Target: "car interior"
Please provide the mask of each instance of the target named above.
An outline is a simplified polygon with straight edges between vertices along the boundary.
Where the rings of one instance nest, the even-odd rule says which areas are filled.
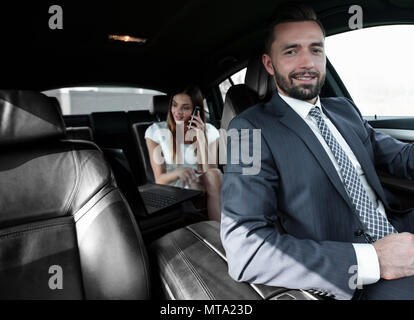
[[[335,298],[323,292],[270,286],[236,281],[229,276],[225,252],[220,239],[220,222],[208,220],[203,192],[156,184],[145,140],[145,131],[151,124],[166,120],[172,91],[190,82],[199,85],[205,99],[208,121],[218,129],[226,130],[234,117],[255,104],[268,101],[276,89],[274,80],[263,67],[261,57],[267,27],[281,1],[257,1],[176,0],[172,1],[117,1],[80,4],[58,1],[52,3],[0,4],[7,16],[0,21],[3,44],[2,57],[4,62],[0,86],[0,299],[51,299],[200,300],[326,300]],[[348,31],[349,10],[350,5],[360,5],[364,11],[364,28],[392,24],[414,24],[414,4],[401,0],[361,1],[329,0],[303,1],[315,8],[328,36]],[[45,94],[49,90],[73,87],[95,87],[115,86],[158,90],[141,109],[100,111],[99,106],[90,105],[92,112],[67,115],[57,97]],[[414,207],[414,183],[389,176],[377,169],[384,187],[400,208]],[[326,81],[320,96],[342,96],[353,99],[333,66],[328,60]],[[368,121],[376,130],[391,129],[414,131],[414,117],[372,120]],[[63,29],[48,28],[51,4],[61,6],[63,13]],[[58,290],[50,290],[51,266],[58,266],[64,274],[64,287]],[[140,42],[114,40],[109,35],[126,35],[145,40]],[[231,76],[245,68],[245,75],[241,83],[233,83]],[[224,94],[220,91],[220,84],[227,80],[232,84]],[[219,167],[225,173],[225,164]]]

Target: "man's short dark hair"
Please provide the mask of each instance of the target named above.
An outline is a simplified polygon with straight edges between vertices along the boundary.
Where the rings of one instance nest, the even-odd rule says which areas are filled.
[[[313,21],[317,23],[320,27],[325,37],[325,31],[321,23],[317,18],[315,11],[309,6],[302,3],[292,2],[283,4],[276,9],[276,14],[273,18],[271,23],[270,23],[265,41],[265,53],[270,55],[272,43],[274,42],[275,38],[274,27],[281,23],[292,22]]]

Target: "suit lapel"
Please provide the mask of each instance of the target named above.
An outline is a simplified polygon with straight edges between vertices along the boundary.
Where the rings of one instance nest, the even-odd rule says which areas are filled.
[[[333,111],[329,111],[325,108],[323,108],[324,112],[341,134],[353,152],[355,156],[360,164],[365,174],[366,178],[370,185],[376,192],[383,202],[386,203],[385,195],[382,188],[374,167],[370,158],[367,152],[360,139],[354,130],[348,125],[344,121],[340,121],[337,116]]]
[[[294,133],[300,137],[317,160],[324,171],[335,188],[352,210],[354,210],[353,206],[341,180],[340,179],[337,172],[328,155],[312,131],[302,118],[279,97],[277,92],[272,100],[274,108],[276,107],[281,116],[280,121],[287,127],[291,129]],[[275,98],[280,101],[274,101]]]

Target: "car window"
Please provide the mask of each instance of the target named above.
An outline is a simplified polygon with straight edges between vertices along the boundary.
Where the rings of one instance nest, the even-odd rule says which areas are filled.
[[[224,80],[224,81],[219,84],[220,91],[223,99],[223,101],[225,101],[225,97],[228,90],[232,85],[240,84],[244,83],[246,71],[247,68],[243,68],[245,69],[240,70]]]
[[[414,71],[414,65],[412,61],[412,55],[414,51],[414,25],[395,25],[391,26],[383,26],[361,29],[327,37],[326,42],[326,54],[363,115],[368,118],[401,117],[414,116],[414,82],[412,78]]]
[[[154,95],[162,95],[163,93],[158,91],[140,88],[124,87],[118,87],[99,86],[95,87],[79,87],[63,88],[45,91],[42,93],[52,97],[56,97],[59,101],[64,115],[79,114],[88,114],[92,112],[119,111],[144,110],[148,110]]]

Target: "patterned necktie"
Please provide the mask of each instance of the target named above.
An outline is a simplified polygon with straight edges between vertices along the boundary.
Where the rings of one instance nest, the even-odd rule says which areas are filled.
[[[355,207],[363,223],[367,228],[371,236],[375,241],[391,233],[398,233],[395,229],[382,214],[378,212],[369,198],[364,187],[361,182],[357,172],[355,168],[348,157],[332,134],[322,117],[320,109],[317,107],[313,107],[309,113],[313,117],[316,119],[318,127],[324,139],[331,150],[338,163],[345,185],[351,200]]]

